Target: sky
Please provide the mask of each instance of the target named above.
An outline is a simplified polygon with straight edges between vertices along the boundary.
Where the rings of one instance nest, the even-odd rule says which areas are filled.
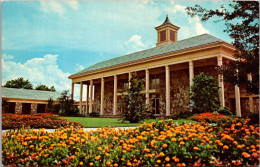
[[[213,19],[202,23],[198,17],[193,18],[189,17],[184,9],[188,6],[192,6],[198,4],[208,9],[218,9],[223,4],[227,5],[232,2],[224,1],[151,1],[147,0],[139,1],[74,1],[52,1],[6,1],[2,2],[2,49],[1,53],[2,67],[2,86],[6,81],[20,77],[27,79],[33,84],[34,88],[38,85],[42,84],[55,87],[57,91],[71,90],[71,80],[67,77],[98,62],[146,49],[155,47],[157,40],[157,34],[154,27],[158,26],[164,22],[167,12],[171,22],[181,28],[178,32],[178,40],[184,39],[206,33],[210,34],[231,44],[232,41],[227,34],[222,31],[226,28],[223,22],[213,22],[217,19]],[[79,92],[79,84],[75,89],[75,93]]]

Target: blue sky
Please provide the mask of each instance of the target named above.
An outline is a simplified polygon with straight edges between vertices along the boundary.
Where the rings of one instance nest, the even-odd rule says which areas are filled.
[[[66,77],[98,62],[141,50],[150,48],[155,46],[157,38],[155,27],[159,25],[164,21],[166,13],[168,13],[170,21],[181,28],[178,33],[178,40],[184,39],[198,35],[208,33],[230,43],[231,41],[228,35],[223,32],[225,28],[224,22],[220,22],[216,23],[212,20],[204,23],[200,22],[199,18],[190,18],[185,11],[185,6],[192,6],[197,3],[207,8],[218,8],[222,4],[227,4],[230,2],[208,1],[210,2],[174,1],[107,1],[28,1],[23,2],[15,1],[6,1],[2,3],[2,85],[8,80],[23,77],[29,80],[35,86],[39,84],[44,84],[49,86],[54,85],[58,91],[70,89],[71,81]]]

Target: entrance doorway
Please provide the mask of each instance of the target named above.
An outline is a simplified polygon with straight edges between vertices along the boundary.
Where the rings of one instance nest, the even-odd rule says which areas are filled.
[[[152,100],[152,112],[153,116],[159,116],[159,99],[158,95],[152,95],[151,102]]]
[[[37,104],[37,113],[45,113],[46,108],[46,104]]]
[[[9,105],[8,113],[13,113],[14,115],[15,111],[15,107],[16,103],[14,102],[10,102]]]
[[[22,114],[30,114],[31,110],[31,103],[23,103],[22,106]]]

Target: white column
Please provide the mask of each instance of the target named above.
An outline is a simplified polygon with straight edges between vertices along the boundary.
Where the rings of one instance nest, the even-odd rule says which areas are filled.
[[[235,94],[236,108],[236,116],[241,117],[241,110],[240,97],[240,93],[239,86],[235,85]]]
[[[100,115],[103,115],[104,113],[104,79],[102,76],[101,81],[101,104],[100,109],[101,107]]]
[[[71,94],[71,98],[73,101],[74,97],[74,83],[72,83]]]
[[[114,98],[113,111],[113,115],[116,115],[117,109],[117,77],[118,76],[114,75]]]
[[[168,65],[165,66],[166,72],[165,70],[166,78],[166,116],[170,116],[170,70]]]
[[[149,70],[148,69],[144,70],[146,71],[146,104],[149,105]]]
[[[82,96],[83,88],[83,84],[81,80],[80,85],[80,114],[82,114]]]
[[[128,85],[129,83],[129,90],[130,88],[130,84],[131,86],[130,80],[132,76],[132,74],[133,73],[129,72],[129,80]]]
[[[249,96],[249,108],[251,113],[254,113],[253,98],[253,96]]]
[[[93,91],[93,80],[90,80],[90,100],[89,109],[89,113],[92,113],[92,105]]]
[[[218,76],[218,85],[220,90],[219,91],[219,96],[221,107],[224,107],[225,105],[224,90],[223,76],[224,75],[220,74]],[[218,66],[222,66],[223,63],[222,56],[218,56],[217,58]]]
[[[189,61],[189,82],[191,87],[193,83],[194,73],[194,66],[193,61]]]
[[[88,114],[88,101],[89,97],[88,90],[89,88],[87,83],[86,88],[86,111],[85,116],[89,115]]]

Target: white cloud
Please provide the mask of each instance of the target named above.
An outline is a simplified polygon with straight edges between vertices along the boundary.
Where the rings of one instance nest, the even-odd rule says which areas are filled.
[[[68,0],[70,1],[65,1],[68,5],[69,3],[69,5],[72,9],[77,10],[79,9],[79,4],[77,0]]]
[[[70,90],[71,88],[71,82],[69,78],[68,80],[69,73],[64,72],[58,67],[57,62],[58,55],[54,55],[48,54],[43,56],[43,58],[34,58],[27,61],[23,64],[12,61],[7,61],[3,59],[2,60],[2,82],[5,83],[9,80],[19,78],[17,77],[22,77],[29,80],[33,85],[34,87],[38,85],[39,84],[43,84],[49,86],[53,86],[55,87],[57,91]]]
[[[173,9],[169,12],[175,15],[182,15],[182,22],[186,24],[183,24],[179,27],[181,28],[179,33],[181,33],[179,36],[179,38],[181,34],[182,39],[188,38],[197,35],[199,35],[207,33],[209,34],[211,32],[205,28],[203,26],[200,21],[199,17],[196,16],[192,18],[189,16],[188,15],[186,11],[186,6],[178,5],[174,5]]]
[[[127,47],[129,51],[130,49],[130,52],[139,51],[145,49],[147,46],[141,41],[142,37],[139,35],[136,34],[134,35],[129,39],[126,41],[125,42],[126,47]]]
[[[8,58],[9,60],[15,58],[11,55],[4,54],[2,55],[3,59],[7,60]]]
[[[79,4],[77,0],[62,1],[58,2],[60,1],[54,1],[56,0],[51,1],[41,0],[40,2],[41,6],[41,10],[45,13],[56,13],[60,15],[63,15],[67,10],[65,6],[63,5],[66,4],[72,9],[77,10],[78,10],[79,6]]]
[[[45,13],[56,13],[60,15],[63,15],[65,13],[65,9],[64,8],[61,4],[60,2],[54,1],[47,1],[41,0],[40,2],[41,6],[41,10]]]
[[[85,67],[79,64],[76,64],[76,68],[75,71],[78,71],[76,72],[83,70],[84,68]]]

